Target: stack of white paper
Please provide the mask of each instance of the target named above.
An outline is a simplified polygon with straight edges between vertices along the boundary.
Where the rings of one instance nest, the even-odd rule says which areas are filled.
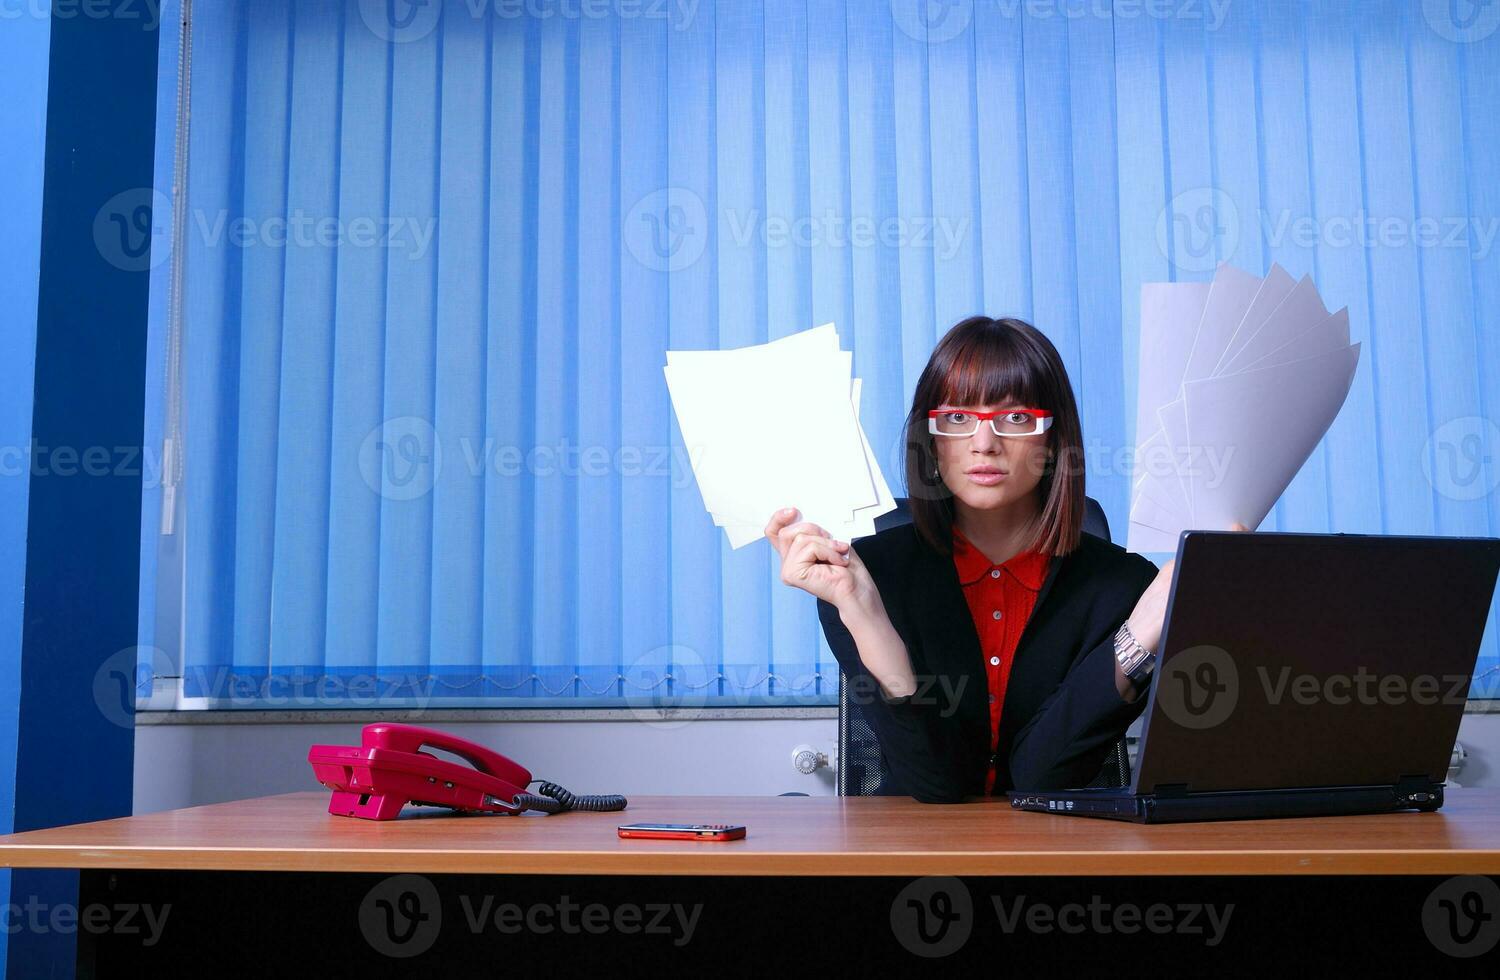
[[[815,522],[841,541],[874,533],[874,518],[896,507],[858,418],[860,379],[852,377],[852,353],[840,350],[836,329],[831,323],[764,344],[730,350],[668,351],[664,370],[671,400],[705,506],[736,549],[761,538],[772,513],[787,505],[799,508],[800,519]]]
[[[1360,344],[1350,344],[1347,308],[1330,315],[1309,277],[1297,281],[1276,264],[1263,279],[1221,264],[1211,283],[1148,283],[1142,285],[1136,449],[1128,547],[1137,552],[1176,552],[1178,534],[1185,529],[1227,529],[1234,522],[1257,528],[1329,428],[1344,402],[1357,367]]]

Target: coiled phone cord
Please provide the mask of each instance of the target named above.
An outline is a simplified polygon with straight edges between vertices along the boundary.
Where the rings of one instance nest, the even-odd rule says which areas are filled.
[[[540,783],[537,793],[519,793],[514,798],[515,805],[521,810],[532,809],[551,814],[572,810],[602,812],[624,810],[627,805],[626,797],[619,795],[576,795],[557,784],[545,781],[533,780]]]

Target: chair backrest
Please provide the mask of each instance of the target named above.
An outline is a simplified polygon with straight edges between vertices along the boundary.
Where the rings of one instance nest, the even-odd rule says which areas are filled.
[[[883,762],[874,730],[863,715],[861,706],[849,702],[845,677],[840,671],[839,692],[837,791],[842,796],[872,795],[883,779]],[[1098,777],[1088,785],[1096,787],[1124,786],[1130,782],[1130,769],[1126,745],[1123,738],[1113,747]],[[1085,498],[1084,532],[1110,540],[1109,526],[1102,508],[1093,498]],[[876,518],[876,532],[911,522],[907,498],[896,498],[896,509]]]

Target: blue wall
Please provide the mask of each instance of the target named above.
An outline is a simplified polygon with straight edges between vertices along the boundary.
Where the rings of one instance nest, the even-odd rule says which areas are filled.
[[[0,482],[0,798],[5,826],[17,831],[124,815],[131,807],[133,740],[128,700],[135,650],[141,496],[139,462],[142,434],[148,281],[143,270],[117,260],[107,231],[151,218],[136,205],[140,188],[150,188],[155,131],[156,25],[145,5],[129,2],[46,18],[27,11],[5,20],[0,56],[7,183],[15,199],[0,220],[0,296],[6,325],[0,340],[0,445],[9,450]],[[4,955],[9,976],[69,976],[72,971],[74,934],[57,928],[33,929],[12,917]],[[10,875],[9,902],[41,904],[50,911],[76,902],[76,873],[28,870]],[[31,451],[16,461],[16,447]]]
[[[0,181],[11,190],[9,205],[0,209],[0,353],[0,451],[5,454],[0,460],[0,834],[15,830],[17,748],[19,741],[22,617],[27,548],[26,531],[30,480],[21,449],[30,443],[39,267],[50,22],[45,18],[21,18],[0,31],[0,90],[8,94],[0,103],[0,132],[6,151],[0,158]],[[0,869],[0,905],[10,901],[11,871]],[[9,935],[0,929],[0,962],[4,961]]]

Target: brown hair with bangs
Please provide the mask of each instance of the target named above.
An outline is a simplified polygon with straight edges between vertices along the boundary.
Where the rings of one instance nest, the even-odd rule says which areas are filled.
[[[1044,334],[1022,319],[973,316],[953,326],[935,348],[916,385],[911,409],[905,424],[905,468],[908,502],[913,524],[922,539],[940,554],[951,554],[955,507],[953,495],[940,476],[934,476],[936,461],[934,438],[928,427],[928,413],[941,405],[1020,404],[1053,412],[1054,421],[1047,434],[1051,457],[1035,491],[1042,497],[1039,515],[1026,549],[1063,556],[1077,547],[1082,531],[1085,495],[1081,425],[1070,381],[1056,348]]]

